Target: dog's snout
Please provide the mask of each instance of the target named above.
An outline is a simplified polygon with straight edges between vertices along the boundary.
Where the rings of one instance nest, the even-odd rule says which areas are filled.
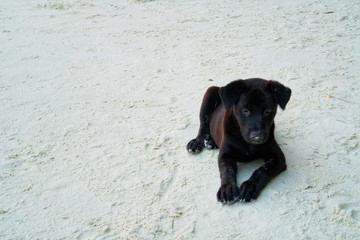
[[[261,137],[261,132],[258,130],[253,130],[255,131],[251,131],[250,134],[250,138],[253,139],[257,139]]]
[[[255,130],[250,132],[250,136],[249,136],[251,141],[256,143],[261,142],[263,141],[264,137],[261,131],[259,130]]]

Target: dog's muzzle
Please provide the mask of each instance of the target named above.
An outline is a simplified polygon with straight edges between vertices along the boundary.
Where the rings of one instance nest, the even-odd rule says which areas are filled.
[[[264,143],[266,139],[265,138],[264,134],[262,132],[258,130],[255,130],[250,132],[249,137],[250,143],[255,144],[260,144]]]

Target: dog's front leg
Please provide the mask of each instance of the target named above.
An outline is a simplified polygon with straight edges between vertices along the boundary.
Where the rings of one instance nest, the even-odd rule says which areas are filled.
[[[221,185],[217,193],[217,200],[222,203],[226,204],[230,204],[238,200],[240,192],[238,187],[237,184],[236,176],[237,170],[237,166],[236,161],[227,159],[223,159],[223,158],[219,156],[218,162],[220,174],[221,181]]]
[[[260,193],[263,188],[269,183],[271,179],[286,169],[285,159],[284,155],[279,147],[277,147],[277,151],[273,153],[268,157],[264,159],[265,164],[256,170],[254,172],[250,178],[246,181],[241,184],[240,189],[240,195],[239,199],[242,201],[248,202],[256,199]]]

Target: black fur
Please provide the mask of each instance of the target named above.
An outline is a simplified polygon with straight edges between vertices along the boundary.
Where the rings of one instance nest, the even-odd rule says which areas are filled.
[[[221,185],[217,195],[218,202],[229,203],[239,200],[248,202],[257,198],[260,192],[271,179],[286,169],[285,157],[282,151],[274,139],[274,119],[277,109],[277,105],[284,109],[291,96],[291,90],[280,83],[276,81],[269,81],[257,78],[251,79],[234,81],[223,87],[212,87],[208,89],[204,96],[200,111],[200,127],[197,137],[188,143],[187,148],[189,152],[197,153],[201,151],[205,145],[208,149],[219,147],[218,164],[221,181]],[[247,162],[261,157],[264,161],[264,165],[257,169],[248,180],[243,183],[238,188],[236,179],[237,169],[237,161],[243,162]]]

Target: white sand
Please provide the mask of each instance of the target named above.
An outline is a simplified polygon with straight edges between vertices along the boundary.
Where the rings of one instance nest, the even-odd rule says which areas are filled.
[[[130,1],[40,0],[22,1],[2,0],[0,6],[0,211],[0,239],[291,239],[359,239],[360,233],[360,119],[360,5],[358,0],[340,1],[287,0],[261,1],[219,1]],[[220,183],[217,165],[217,151],[205,151],[198,155],[189,155],[184,147],[197,133],[199,108],[204,91],[211,85],[223,86],[233,79],[259,77],[278,80],[292,89],[293,93],[286,110],[278,112],[276,136],[287,158],[288,169],[269,184],[255,202],[223,206],[216,201],[216,193]],[[239,164],[238,183],[248,178],[261,161],[248,164]]]

